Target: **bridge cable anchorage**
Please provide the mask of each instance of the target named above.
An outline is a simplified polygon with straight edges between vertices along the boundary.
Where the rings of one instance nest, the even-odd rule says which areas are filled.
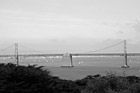
[[[22,45],[18,45],[21,47],[29,50],[35,52],[42,53],[46,53],[41,51],[40,51],[29,48]]]
[[[124,41],[122,41],[120,42],[110,46],[99,49],[92,51],[88,51],[91,52],[96,52],[100,51],[105,50],[118,45],[122,43],[124,43]]]
[[[7,50],[13,47],[14,47],[14,45],[10,45],[12,46],[9,46],[5,48],[0,50],[0,52],[6,51]]]

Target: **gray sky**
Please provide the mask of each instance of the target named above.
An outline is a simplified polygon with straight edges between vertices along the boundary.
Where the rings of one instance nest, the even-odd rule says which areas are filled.
[[[5,46],[12,44],[16,42],[25,46],[41,50],[62,52],[63,51],[68,52],[75,51],[89,51],[108,46],[119,42],[122,40],[126,39],[132,48],[131,47],[130,51],[137,51],[138,47],[133,50],[134,46],[139,46],[140,44],[140,0],[0,0],[0,44]],[[2,45],[0,48],[4,48]]]

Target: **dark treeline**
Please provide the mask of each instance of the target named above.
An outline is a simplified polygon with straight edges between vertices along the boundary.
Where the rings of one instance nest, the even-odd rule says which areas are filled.
[[[140,93],[140,78],[135,76],[126,76],[128,77],[113,75],[115,74],[109,74],[105,76],[95,75],[94,76],[90,75],[82,79],[73,81],[69,80],[65,80],[58,78],[60,77],[55,77],[51,75],[49,70],[43,69],[40,65],[39,67],[34,65],[24,66],[17,66],[14,64],[8,63],[10,64],[0,64],[0,93]]]

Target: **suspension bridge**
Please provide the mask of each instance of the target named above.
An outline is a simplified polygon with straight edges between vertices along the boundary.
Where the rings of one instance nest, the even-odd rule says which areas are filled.
[[[127,47],[126,40],[125,40],[123,41],[122,41],[113,45],[99,49],[92,51],[84,53],[70,53],[64,54],[66,53],[62,54],[64,53],[52,53],[48,54],[46,53],[42,53],[39,51],[35,50],[19,45],[17,44],[19,43],[15,43],[15,44],[0,50],[0,52],[2,52],[14,47],[15,49],[13,50],[15,50],[14,54],[1,54],[0,57],[9,57],[14,58],[17,65],[21,64],[20,63],[19,58],[34,57],[50,57],[48,56],[54,57],[58,57],[56,56],[62,57],[62,58],[66,56],[69,57],[70,61],[70,66],[61,66],[64,67],[74,67],[73,61],[73,57],[78,56],[117,56],[124,57],[124,65],[121,67],[126,68],[130,67],[129,66],[127,62],[127,57],[130,56],[140,56],[140,53],[127,53]],[[111,48],[120,44],[122,44],[123,42],[123,46],[124,52],[122,53],[96,53],[96,52],[104,50]],[[29,50],[32,50],[36,52],[40,52],[41,53],[27,54],[23,54],[19,53],[19,46],[25,48]]]

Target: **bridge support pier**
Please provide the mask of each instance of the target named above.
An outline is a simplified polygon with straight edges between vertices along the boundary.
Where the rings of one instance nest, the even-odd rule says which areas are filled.
[[[74,67],[73,62],[72,54],[69,54],[67,53],[63,55],[63,61],[66,62],[70,62],[70,65],[65,65],[60,67]]]
[[[70,54],[70,59],[71,65],[70,63],[71,67],[74,67],[73,63],[72,54]]]

